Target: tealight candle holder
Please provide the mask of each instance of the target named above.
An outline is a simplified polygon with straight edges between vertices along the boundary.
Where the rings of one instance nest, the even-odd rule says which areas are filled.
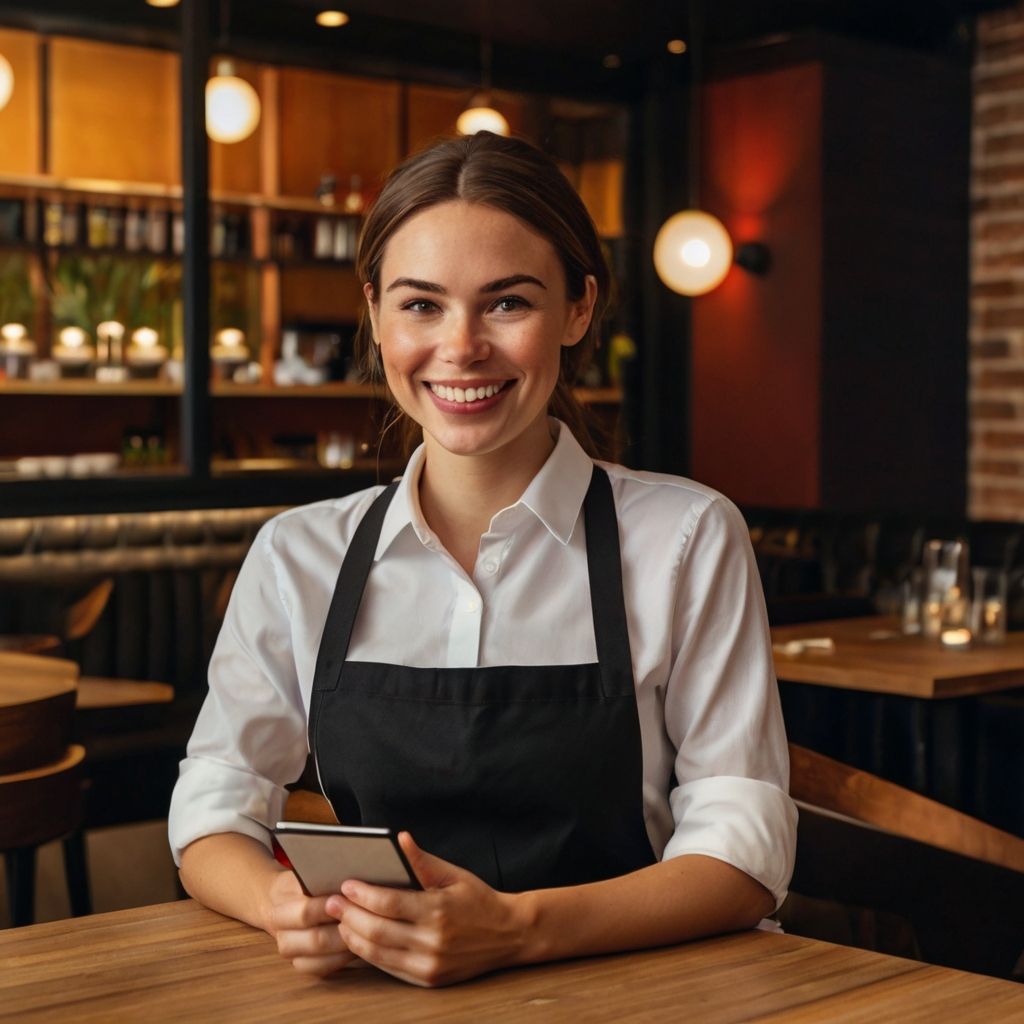
[[[134,379],[155,379],[159,374],[160,370],[166,362],[169,354],[167,349],[159,343],[159,335],[153,328],[143,327],[134,331],[131,337],[132,341],[125,354],[125,361],[129,369],[129,375]]]
[[[59,365],[62,378],[83,378],[89,376],[95,359],[95,350],[89,342],[91,337],[82,328],[75,326],[67,326],[60,331],[58,337],[59,344],[52,348],[51,357]]]
[[[231,380],[238,369],[248,364],[251,352],[245,342],[245,333],[237,328],[224,328],[216,333],[214,340],[215,344],[211,347],[210,357],[215,379]]]
[[[941,634],[941,643],[944,648],[952,650],[966,650],[970,649],[972,638],[971,632],[967,628],[945,629]]]
[[[0,327],[0,363],[8,379],[24,379],[28,377],[29,364],[36,354],[36,344],[27,335],[27,327],[18,323],[9,323]]]

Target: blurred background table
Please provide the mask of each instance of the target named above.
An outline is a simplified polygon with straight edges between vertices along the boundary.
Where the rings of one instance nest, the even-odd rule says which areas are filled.
[[[969,650],[944,649],[938,641],[904,635],[897,617],[876,616],[775,627],[771,631],[775,664],[790,740],[904,785],[969,813],[978,813],[979,792],[978,698],[1024,687],[1024,633],[1009,633],[1005,644],[994,646],[975,645]],[[780,652],[778,646],[795,640],[830,637],[836,645],[832,654],[812,649],[794,656]]]
[[[976,645],[965,651],[946,649],[937,641],[902,634],[900,620],[887,615],[776,627],[771,630],[773,645],[809,638],[830,637],[836,646],[832,654],[812,649],[794,656],[773,650],[777,678],[795,682],[928,699],[959,697],[989,693],[1024,686],[1024,633],[1009,633],[1005,645]]]
[[[754,931],[657,950],[579,960],[503,972],[446,989],[428,992],[400,982],[374,969],[344,970],[324,981],[302,975],[281,958],[266,934],[206,910],[191,900],[0,933],[0,1018],[38,1022],[175,1020],[344,1022],[349,1020],[430,1021],[677,1021],[684,1015],[689,1022],[877,1020],[983,1020],[987,1023],[1024,1019],[1024,988],[1013,983],[802,938]]]

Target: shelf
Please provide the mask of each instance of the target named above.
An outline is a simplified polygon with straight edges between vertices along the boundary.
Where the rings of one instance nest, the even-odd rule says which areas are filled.
[[[0,178],[0,189],[11,188],[40,193],[72,193],[100,197],[160,200],[180,202],[184,196],[180,185],[70,177],[64,178],[48,175],[18,175],[2,174]],[[291,212],[345,216],[356,216],[346,213],[340,206],[326,207],[316,197],[270,196],[257,193],[239,193],[211,190],[208,196],[212,204],[261,208]]]
[[[21,380],[0,380],[0,395],[11,394],[50,396],[84,395],[100,397],[123,396],[173,397],[182,395],[181,385],[159,380],[134,380],[121,383],[99,383],[91,379],[68,379],[48,382],[40,382]],[[377,385],[345,382],[334,382],[312,386],[299,385],[286,387],[269,384],[237,384],[225,381],[216,381],[211,384],[211,394],[216,398],[331,399],[371,399],[386,400],[386,392]],[[622,403],[622,392],[615,387],[600,388],[578,388],[575,395],[582,403],[592,405]]]
[[[102,397],[179,396],[182,391],[181,385],[161,380],[135,380],[118,383],[101,383],[91,379],[65,379],[43,382],[16,379],[12,380],[0,380],[0,395],[73,396],[89,396]]]
[[[386,479],[402,473],[405,461],[393,459],[381,459],[379,463],[375,458],[357,458],[351,467],[343,468],[327,468],[314,461],[286,458],[246,458],[237,460],[215,459],[211,461],[211,476],[218,478],[241,477],[282,477],[364,476],[378,473]]]
[[[318,385],[277,386],[270,384],[237,384],[225,381],[213,382],[211,392],[215,398],[311,398],[386,399],[386,392],[376,385],[344,382],[334,382]]]

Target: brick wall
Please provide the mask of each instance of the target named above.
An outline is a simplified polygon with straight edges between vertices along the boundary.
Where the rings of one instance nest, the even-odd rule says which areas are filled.
[[[974,71],[974,114],[972,155],[972,256],[970,352],[970,385],[969,514],[971,518],[1024,521],[1024,5],[986,15],[978,19],[976,61]]]

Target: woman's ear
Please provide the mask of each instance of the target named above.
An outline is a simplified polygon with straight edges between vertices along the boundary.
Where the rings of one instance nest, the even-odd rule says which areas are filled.
[[[570,307],[564,339],[562,343],[564,347],[571,347],[579,343],[586,335],[592,320],[598,292],[598,287],[595,275],[587,275],[584,282],[585,286],[584,294],[578,299],[570,303]]]
[[[363,287],[363,292],[366,299],[368,312],[370,320],[372,336],[374,343],[379,346],[379,335],[377,321],[378,308],[376,304],[373,286],[371,282],[366,282]]]

